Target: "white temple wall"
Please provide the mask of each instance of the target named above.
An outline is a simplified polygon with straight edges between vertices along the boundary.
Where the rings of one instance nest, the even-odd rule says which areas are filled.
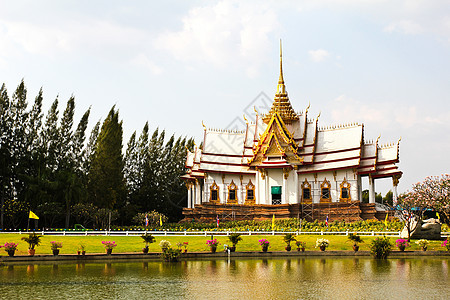
[[[296,185],[296,180],[298,183],[298,180],[296,176],[296,170],[291,170],[287,179],[286,180],[287,191],[286,192],[286,203],[293,204],[298,203],[298,186],[300,185]]]

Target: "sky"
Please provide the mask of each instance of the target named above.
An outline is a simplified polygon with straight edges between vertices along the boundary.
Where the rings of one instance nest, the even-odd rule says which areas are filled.
[[[448,173],[450,165],[450,8],[448,1],[392,0],[236,1],[90,1],[85,0],[45,1],[0,0],[0,83],[4,83],[11,94],[23,78],[27,87],[30,107],[41,86],[44,92],[44,111],[58,96],[61,112],[72,94],[76,98],[76,123],[84,112],[91,106],[90,128],[105,117],[114,104],[118,109],[124,125],[124,146],[133,131],[139,134],[147,120],[152,131],[157,128],[166,130],[167,135],[194,137],[198,145],[202,141],[203,123],[210,128],[239,128],[243,123],[243,113],[250,121],[255,115],[254,107],[263,114],[273,99],[279,74],[279,41],[282,40],[284,77],[291,102],[296,111],[302,111],[310,104],[309,115],[312,119],[320,113],[319,124],[323,126],[355,122],[364,123],[366,140],[375,140],[380,135],[380,144],[396,142],[401,138],[399,167],[404,173],[399,184],[399,192],[411,189],[412,185],[428,176]],[[376,180],[376,190],[383,194],[393,186],[390,179]]]

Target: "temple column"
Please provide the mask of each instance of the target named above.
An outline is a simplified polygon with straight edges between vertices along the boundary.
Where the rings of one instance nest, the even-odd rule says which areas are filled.
[[[397,204],[398,196],[397,187],[399,182],[399,178],[401,178],[397,175],[395,175],[392,177],[393,183],[393,206],[396,206]]]
[[[295,198],[295,203],[300,203],[299,196],[300,192],[299,191],[299,182],[298,177],[297,168],[294,168],[294,178],[295,182],[294,186],[295,188],[295,194],[294,192]]]
[[[288,195],[287,186],[287,179],[289,175],[289,169],[283,169],[282,186],[282,196],[281,203],[283,204],[287,204],[287,193]]]
[[[259,188],[260,190],[260,183],[259,185],[260,180],[259,176],[259,172],[257,171],[255,175],[254,186],[255,184],[255,190],[254,194],[255,200],[255,204],[260,204],[261,194]]]
[[[199,204],[200,206],[201,202],[200,187],[199,181],[198,183],[198,180],[196,180],[195,187],[195,204]]]
[[[361,177],[362,176],[358,175],[357,180],[357,190],[359,202],[362,202],[362,182]]]
[[[369,203],[375,203],[375,183],[374,179],[370,174],[369,176]]]
[[[187,187],[188,199],[188,208],[193,208],[192,205],[191,201],[192,201],[191,199],[192,187],[191,183],[187,183]]]
[[[264,176],[265,193],[265,197],[263,205],[264,204],[271,204],[270,188],[269,183],[269,179],[267,175],[267,171],[265,169],[264,172]]]
[[[209,202],[208,193],[208,186],[206,178],[205,178],[204,182],[202,202]]]

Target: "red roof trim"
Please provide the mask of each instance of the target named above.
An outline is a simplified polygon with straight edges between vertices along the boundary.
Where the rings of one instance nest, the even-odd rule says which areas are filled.
[[[256,171],[242,172],[236,172],[224,171],[210,170],[202,169],[202,171],[209,173],[218,173],[233,174],[237,174],[252,175],[256,175]]]
[[[247,166],[246,164],[230,163],[217,162],[203,161],[202,159],[201,163],[208,164],[224,165],[235,166]]]
[[[324,155],[338,153],[350,151],[360,150],[360,147],[354,147],[356,148],[352,148],[337,150],[325,152],[317,152],[314,154],[319,155]]]
[[[334,168],[318,170],[303,171],[299,171],[296,173],[300,174],[304,174],[315,173],[327,172],[335,170],[350,169],[357,167],[355,166],[348,166],[344,167]]]
[[[232,157],[236,158],[249,157],[253,157],[253,155],[234,155],[222,154],[210,153],[206,153],[204,152],[201,154],[206,155],[216,156],[227,157]]]

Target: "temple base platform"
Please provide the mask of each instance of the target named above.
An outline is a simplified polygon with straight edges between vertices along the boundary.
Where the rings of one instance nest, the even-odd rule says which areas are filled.
[[[361,220],[374,219],[380,219],[386,215],[381,215],[377,213],[374,203],[362,203],[358,201],[351,201],[347,202],[313,203],[270,205],[250,205],[222,204],[204,203],[200,205],[195,205],[195,208],[183,208],[184,219],[180,222],[190,222],[194,221],[201,222],[215,222],[218,215],[221,222],[228,221],[251,220],[267,220],[273,218],[274,215],[276,219],[285,218],[300,218],[309,221],[325,221],[327,217],[329,222],[338,221],[352,222]]]

